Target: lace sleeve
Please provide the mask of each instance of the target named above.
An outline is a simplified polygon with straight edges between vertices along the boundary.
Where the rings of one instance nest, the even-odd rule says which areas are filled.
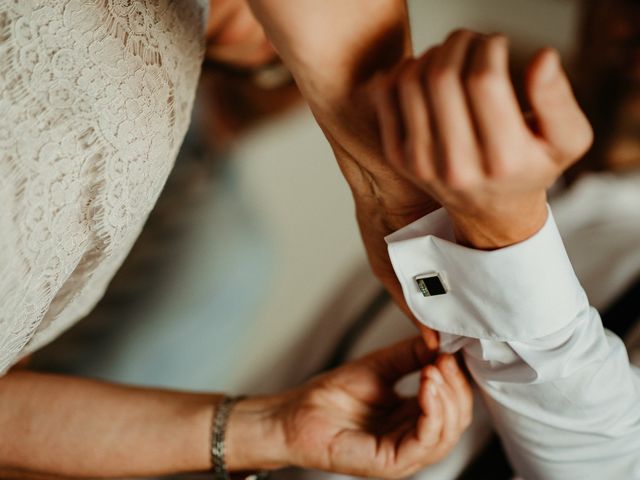
[[[0,375],[24,355],[45,344],[93,308],[130,249],[167,178],[188,125],[203,54],[203,29],[207,2],[203,0],[0,0]]]

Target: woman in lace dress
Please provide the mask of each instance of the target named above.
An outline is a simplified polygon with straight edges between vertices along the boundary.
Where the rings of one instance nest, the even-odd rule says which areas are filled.
[[[39,478],[43,475],[78,477],[145,476],[212,469],[211,438],[212,419],[223,396],[149,390],[21,370],[19,361],[55,338],[93,308],[131,248],[163,186],[187,129],[203,54],[205,28],[212,39],[207,51],[221,61],[255,65],[270,57],[272,51],[243,1],[213,0],[212,14],[207,17],[207,4],[193,0],[0,0],[0,376],[0,472],[6,476]],[[412,340],[379,352],[308,383],[296,391],[239,401],[226,429],[226,468],[234,471],[296,465],[363,475],[398,476],[443,457],[469,422],[470,398],[467,385],[451,356],[434,358],[421,341]],[[392,25],[405,29],[406,12],[393,0],[379,0],[366,25]],[[393,392],[395,382],[407,373],[424,370],[418,398],[401,399]],[[265,18],[285,8],[277,2],[255,2]],[[302,86],[321,85],[312,71],[297,78]],[[291,31],[303,41],[305,29],[297,18]],[[353,22],[340,29],[350,38]],[[355,19],[353,9],[345,5],[343,13]]]

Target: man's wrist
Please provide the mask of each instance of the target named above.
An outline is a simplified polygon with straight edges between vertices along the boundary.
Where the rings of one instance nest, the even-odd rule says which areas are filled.
[[[585,299],[565,250],[551,211],[545,204],[547,220],[539,230],[507,248],[492,249],[490,253],[474,247],[462,247],[456,237],[451,215],[442,209],[387,237],[390,257],[407,302],[415,317],[430,328],[457,336],[505,341],[516,339],[520,341],[538,339],[557,332],[576,318],[575,312],[585,307]],[[432,298],[417,284],[416,278],[436,272],[448,294]]]
[[[382,181],[383,188],[379,188],[377,179],[371,177],[368,182],[362,181],[354,182],[348,178],[348,182],[353,196],[359,223],[367,222],[368,226],[385,236],[399,229],[440,208],[440,204],[422,191],[408,192],[408,185],[386,179]]]
[[[546,194],[542,193],[536,199],[510,211],[492,212],[482,212],[471,215],[450,211],[457,242],[462,245],[481,250],[493,250],[507,247],[524,241],[536,234],[545,224],[549,215],[546,201]]]

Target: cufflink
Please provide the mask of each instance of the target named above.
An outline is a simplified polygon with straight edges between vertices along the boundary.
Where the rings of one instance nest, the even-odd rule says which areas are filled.
[[[415,280],[420,291],[424,297],[427,297],[443,295],[447,293],[447,289],[445,284],[442,279],[438,273],[430,273],[416,277]]]

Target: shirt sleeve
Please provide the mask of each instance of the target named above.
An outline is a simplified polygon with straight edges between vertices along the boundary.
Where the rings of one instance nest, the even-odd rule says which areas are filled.
[[[525,479],[564,479],[640,478],[640,378],[638,370],[630,365],[624,345],[617,337],[604,329],[598,312],[591,307],[570,263],[551,212],[543,229],[530,239],[511,247],[489,252],[470,249],[456,244],[450,220],[444,210],[439,210],[387,237],[390,257],[410,309],[420,322],[441,332],[442,348],[448,351],[462,350],[470,372],[478,384],[508,454],[518,473]]]

